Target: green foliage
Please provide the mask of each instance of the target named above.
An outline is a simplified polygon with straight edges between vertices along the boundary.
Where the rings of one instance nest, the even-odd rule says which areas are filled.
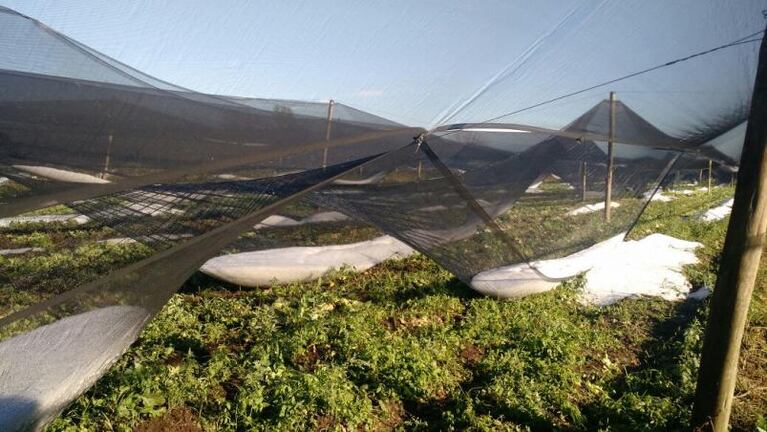
[[[419,255],[402,260],[390,261],[361,274],[341,270],[318,281],[253,290],[237,290],[200,275],[193,277],[141,334],[137,342],[98,383],[57,418],[48,430],[130,430],[152,418],[164,417],[184,406],[204,430],[510,430],[628,431],[684,430],[690,413],[706,312],[706,302],[672,303],[656,299],[629,299],[603,309],[579,303],[580,278],[566,283],[554,291],[514,301],[501,301],[478,296],[429,259]],[[19,244],[45,244],[52,252],[23,259],[4,259],[0,264],[10,280],[36,282],[49,278],[52,291],[118,263],[137,259],[147,251],[138,246],[111,246],[77,243],[72,249],[55,250],[61,239],[25,232],[9,240]],[[712,285],[727,221],[704,223],[695,218],[704,206],[719,205],[733,190],[719,187],[710,194],[699,193],[667,203],[653,202],[631,235],[639,237],[655,231],[703,243],[700,263],[686,270],[696,285]],[[767,402],[754,390],[754,395],[737,400],[733,421],[737,430],[763,429]],[[765,386],[765,345],[763,333],[747,338],[745,349],[750,359],[743,371],[753,389]],[[765,326],[767,303],[758,291],[751,322]],[[535,226],[523,235],[535,236]],[[369,236],[364,229],[353,235]],[[760,284],[767,280],[762,270]]]

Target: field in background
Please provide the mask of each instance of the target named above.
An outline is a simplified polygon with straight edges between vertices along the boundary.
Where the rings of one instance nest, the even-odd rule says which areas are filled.
[[[572,281],[550,293],[513,301],[499,301],[478,296],[430,260],[418,255],[402,261],[389,261],[361,274],[342,271],[316,282],[250,290],[224,285],[199,273],[190,279],[113,369],[57,419],[49,430],[345,430],[356,429],[379,430],[680,430],[689,416],[707,302],[671,303],[654,299],[630,299],[606,308],[583,306],[576,299],[581,280]],[[0,233],[0,248],[38,246],[47,252],[0,259],[0,299],[21,307],[47,295],[43,293],[18,294],[18,288],[43,282],[54,293],[122,263],[133,261],[149,252],[143,246],[93,244],[114,233],[72,226],[44,233],[31,226]],[[711,194],[701,192],[667,203],[653,202],[631,235],[636,239],[654,231],[704,243],[700,264],[687,269],[694,285],[712,284],[727,222],[702,223],[696,217],[703,207],[719,205],[732,190],[719,187]],[[735,430],[755,430],[767,413],[767,271],[762,270],[745,342],[733,418]]]

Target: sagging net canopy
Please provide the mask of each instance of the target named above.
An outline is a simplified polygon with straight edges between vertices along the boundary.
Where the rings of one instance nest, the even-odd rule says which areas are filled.
[[[272,283],[279,267],[286,274],[322,275],[305,263],[302,271],[290,253],[309,247],[324,247],[323,256],[381,258],[413,249],[433,258],[477,291],[501,297],[517,295],[505,280],[479,277],[495,269],[518,265],[529,266],[537,278],[551,284],[584,270],[555,271],[535,263],[566,257],[630,230],[655,192],[668,178],[709,169],[724,177],[736,171],[747,121],[767,1],[743,1],[736,6],[699,3],[602,4],[564,4],[543,11],[539,25],[527,25],[507,48],[491,34],[457,45],[426,37],[416,49],[426,53],[418,62],[435,66],[418,72],[424,81],[403,91],[412,64],[403,54],[391,80],[380,78],[380,49],[343,51],[344,77],[366,83],[382,80],[386,89],[345,92],[366,110],[339,103],[232,96],[226,87],[202,93],[162,81],[120,62],[11,9],[0,10],[0,231],[91,229],[100,248],[125,242],[141,249],[118,269],[102,269],[75,283],[56,285],[44,279],[16,281],[13,274],[0,275],[0,403],[0,422],[6,429],[40,427],[100,376],[187,278],[200,268],[227,273],[210,259],[224,252],[245,253],[246,275],[234,275],[232,282],[257,286]],[[471,28],[471,15],[454,14],[446,22],[427,20],[419,13],[392,27],[397,30],[429,27],[446,39],[454,28]],[[465,58],[474,58],[468,86],[458,86],[450,77],[464,68]],[[388,34],[392,39],[387,65],[411,40]],[[372,42],[362,29],[348,28],[342,39]],[[497,4],[497,14],[526,9],[519,5]]]

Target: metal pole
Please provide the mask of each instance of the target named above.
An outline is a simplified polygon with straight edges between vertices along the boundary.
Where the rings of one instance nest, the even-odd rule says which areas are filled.
[[[333,99],[331,99],[328,104],[327,117],[327,123],[325,140],[330,141],[332,126],[332,119],[334,108],[335,103]],[[327,164],[328,152],[328,147],[324,147],[323,153],[322,168],[326,168]]]
[[[748,311],[765,241],[765,232],[767,228],[767,38],[763,38],[761,46],[750,112],[741,158],[733,206],[721,258],[717,280],[710,305],[699,372],[691,425],[693,429],[710,432],[727,431],[731,411],[741,344],[748,316]]]
[[[609,223],[611,219],[611,208],[612,188],[613,174],[614,152],[615,117],[615,92],[610,92],[609,97],[609,123],[607,172],[606,174],[604,220]]]

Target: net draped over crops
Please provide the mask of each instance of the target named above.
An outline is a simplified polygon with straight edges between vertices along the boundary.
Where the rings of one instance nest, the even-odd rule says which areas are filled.
[[[422,97],[446,102],[430,124],[406,124],[373,113],[339,102],[310,102],[201,93],[154,78],[13,10],[0,8],[0,174],[7,189],[0,194],[0,218],[11,218],[62,204],[91,226],[105,227],[150,248],[149,256],[63,291],[43,292],[43,301],[30,305],[2,305],[0,312],[0,370],[13,370],[22,359],[66,351],[57,367],[64,376],[60,398],[27,412],[21,423],[41,426],[92,383],[134,341],[142,327],[204,262],[232,246],[248,251],[302,245],[296,230],[253,229],[271,215],[302,217],[323,211],[337,211],[350,218],[334,226],[340,232],[361,227],[394,237],[436,261],[467,284],[481,271],[567,256],[631,229],[653,195],[670,178],[713,167],[715,177],[728,181],[736,173],[748,117],[759,46],[763,37],[765,1],[744,1],[729,5],[690,1],[671,4],[652,2],[645,5],[598,3],[563,10],[553,26],[543,26],[526,50],[504,59],[501,71],[476,63],[476,75],[487,79],[472,93],[452,94],[449,86],[401,104],[409,114]],[[487,47],[467,45],[432,50],[391,68],[408,71],[408,62],[428,63],[439,56],[453,56],[471,64],[476,51]],[[408,38],[428,37],[433,21],[424,16]],[[26,377],[16,377],[18,386],[0,390],[10,401]],[[469,15],[450,25],[475,25]],[[431,70],[434,82],[452,71]],[[596,211],[572,212],[585,205],[596,205]],[[367,73],[362,62],[348,73]],[[100,336],[94,327],[110,329]],[[408,43],[406,36],[392,45]]]

